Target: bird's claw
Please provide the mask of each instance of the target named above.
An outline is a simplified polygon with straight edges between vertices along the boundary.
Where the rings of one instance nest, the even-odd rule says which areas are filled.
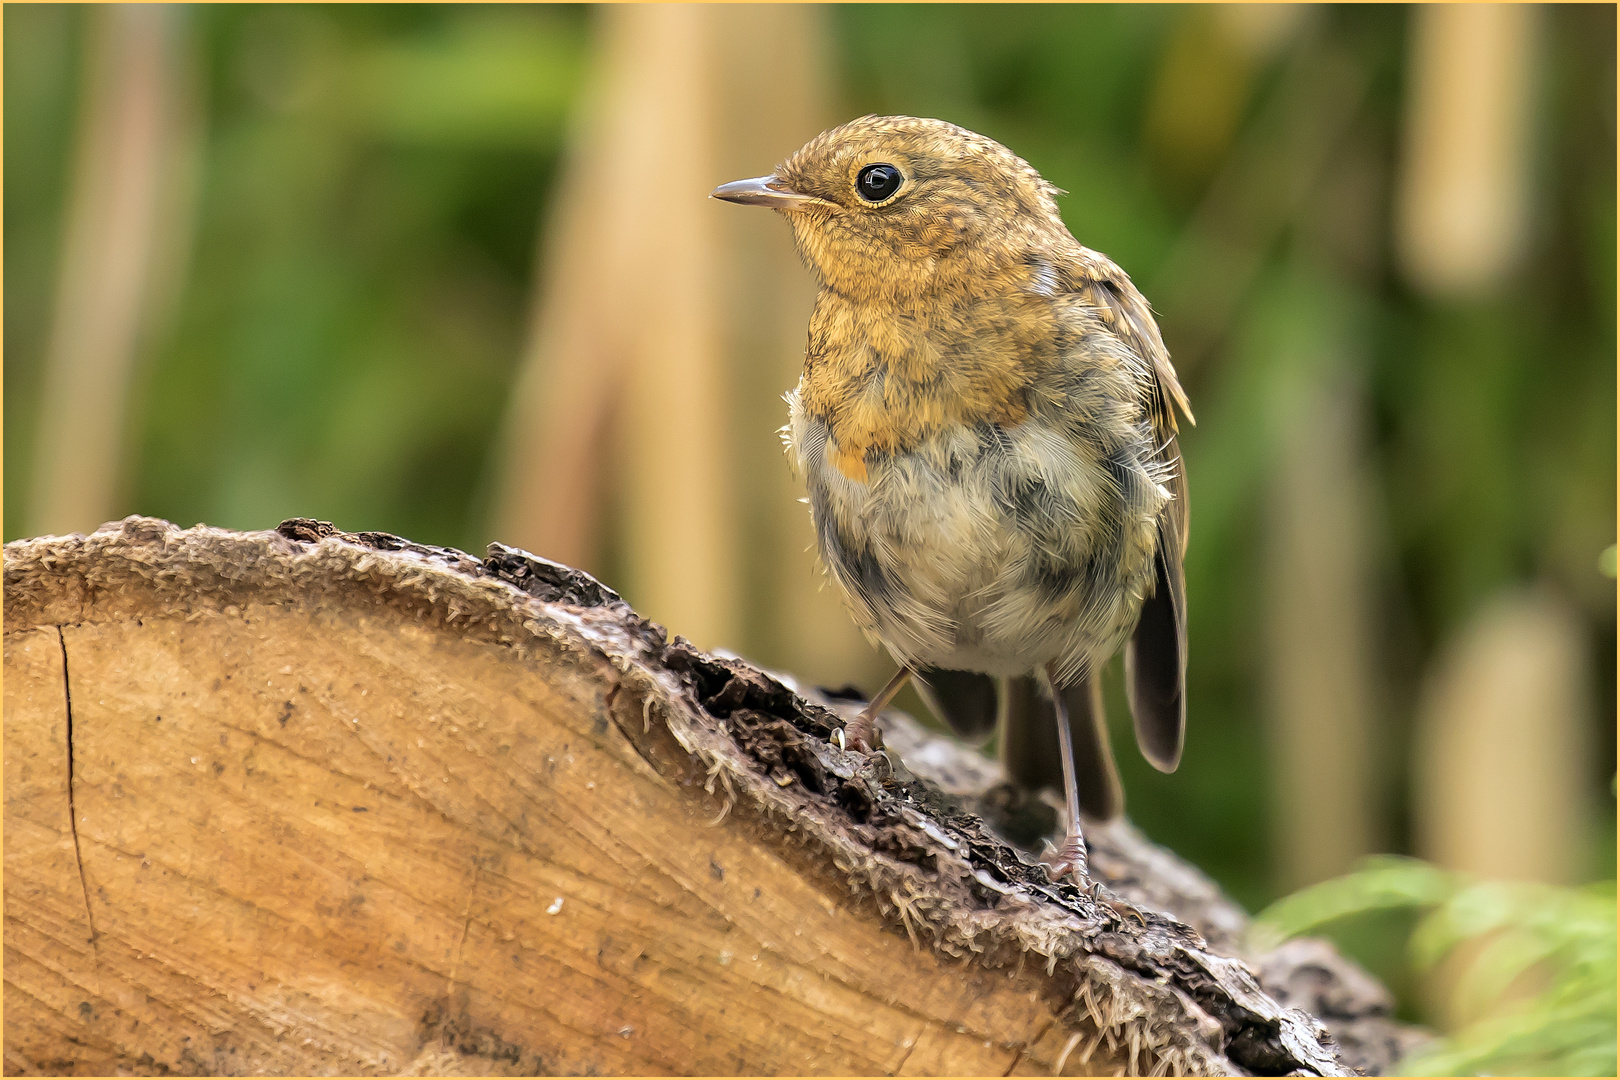
[[[1093,880],[1088,893],[1093,902],[1108,908],[1122,923],[1129,919],[1135,920],[1144,930],[1149,925],[1145,915],[1133,905],[1121,899],[1104,894],[1101,880]]]

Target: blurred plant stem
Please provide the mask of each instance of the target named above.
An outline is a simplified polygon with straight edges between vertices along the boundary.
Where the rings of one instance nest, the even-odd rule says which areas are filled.
[[[651,612],[707,646],[736,640],[738,595],[729,568],[737,559],[732,532],[735,490],[723,437],[730,396],[720,364],[720,331],[715,284],[716,236],[698,216],[714,121],[705,99],[706,19],[697,9],[672,7],[603,8],[598,14],[600,65],[585,117],[577,128],[557,206],[558,235],[544,262],[528,365],[520,376],[495,533],[503,539],[600,573],[602,533],[610,511],[600,493],[615,487],[622,493],[622,586]]]
[[[1338,320],[1320,320],[1307,346],[1323,351],[1324,357],[1295,361],[1303,384],[1279,420],[1280,436],[1268,500],[1265,559],[1267,628],[1265,671],[1276,782],[1275,851],[1281,886],[1294,889],[1341,873],[1383,844],[1386,823],[1376,814],[1375,727],[1372,563],[1379,551],[1371,521],[1373,497],[1367,459],[1365,395],[1356,366],[1346,361],[1331,329],[1345,329]]]
[[[1579,613],[1550,585],[1512,585],[1476,602],[1442,644],[1423,679],[1413,758],[1413,824],[1417,850],[1444,868],[1480,875],[1567,884],[1581,875],[1591,821],[1590,679]],[[1401,151],[1392,216],[1397,263],[1408,280],[1427,295],[1452,302],[1482,297],[1508,280],[1526,252],[1530,229],[1532,126],[1538,92],[1541,13],[1537,7],[1460,4],[1413,8]],[[1467,408],[1454,394],[1463,388],[1447,387],[1452,409]],[[1461,377],[1474,380],[1476,364],[1468,364]]]
[[[1419,288],[1437,297],[1476,295],[1501,280],[1525,251],[1528,225],[1530,125],[1539,16],[1535,4],[1425,4],[1414,9],[1403,152],[1395,211],[1396,248],[1404,274]]]
[[[1580,878],[1593,811],[1588,794],[1596,777],[1587,775],[1592,758],[1587,711],[1590,692],[1578,617],[1567,602],[1547,589],[1510,589],[1484,605],[1456,634],[1433,664],[1420,703],[1415,753],[1414,822],[1418,852],[1444,868],[1472,874],[1565,884]]]
[[[775,435],[784,415],[779,396],[796,380],[812,287],[781,224],[765,214],[732,214],[703,196],[724,180],[763,173],[823,126],[824,30],[815,8],[631,6],[600,9],[594,84],[574,131],[548,246],[542,256],[529,342],[502,442],[494,533],[503,540],[605,575],[643,610],[705,646],[743,646],[763,662],[788,665],[806,677],[847,681],[871,668],[870,653],[831,594],[822,592],[809,554],[810,526]]]
[[[131,468],[126,458],[129,389],[142,348],[162,325],[174,298],[191,233],[197,129],[184,9],[173,4],[94,7],[78,137],[42,391],[28,529],[36,534],[87,531],[127,509],[121,490]]]

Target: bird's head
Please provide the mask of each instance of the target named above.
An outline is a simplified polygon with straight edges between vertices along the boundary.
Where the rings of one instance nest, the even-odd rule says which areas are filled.
[[[941,120],[867,116],[822,133],[786,160],[771,175],[724,184],[712,193],[715,198],[785,212],[804,260],[828,287],[857,301],[921,296],[945,284],[981,280],[1070,238],[1053,201],[1057,190],[1025,162],[995,141]]]

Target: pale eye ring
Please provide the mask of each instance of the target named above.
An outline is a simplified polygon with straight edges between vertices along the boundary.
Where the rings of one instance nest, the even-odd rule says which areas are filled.
[[[904,179],[901,172],[895,165],[884,163],[877,163],[862,168],[856,177],[855,188],[860,197],[869,202],[881,202],[893,195],[899,188]]]

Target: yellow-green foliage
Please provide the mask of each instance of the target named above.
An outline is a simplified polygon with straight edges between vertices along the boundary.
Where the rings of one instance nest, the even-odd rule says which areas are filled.
[[[1255,921],[1256,944],[1262,947],[1344,918],[1394,907],[1426,910],[1409,941],[1410,960],[1418,970],[1429,970],[1465,944],[1456,978],[1458,1013],[1482,1017],[1420,1049],[1397,1070],[1407,1075],[1614,1075],[1616,1071],[1616,902],[1614,882],[1569,889],[1533,883],[1483,880],[1448,872],[1412,858],[1381,857],[1368,860],[1353,873],[1302,890],[1273,904]],[[1536,967],[1544,977],[1544,988],[1533,996],[1496,1005],[1514,981]]]

